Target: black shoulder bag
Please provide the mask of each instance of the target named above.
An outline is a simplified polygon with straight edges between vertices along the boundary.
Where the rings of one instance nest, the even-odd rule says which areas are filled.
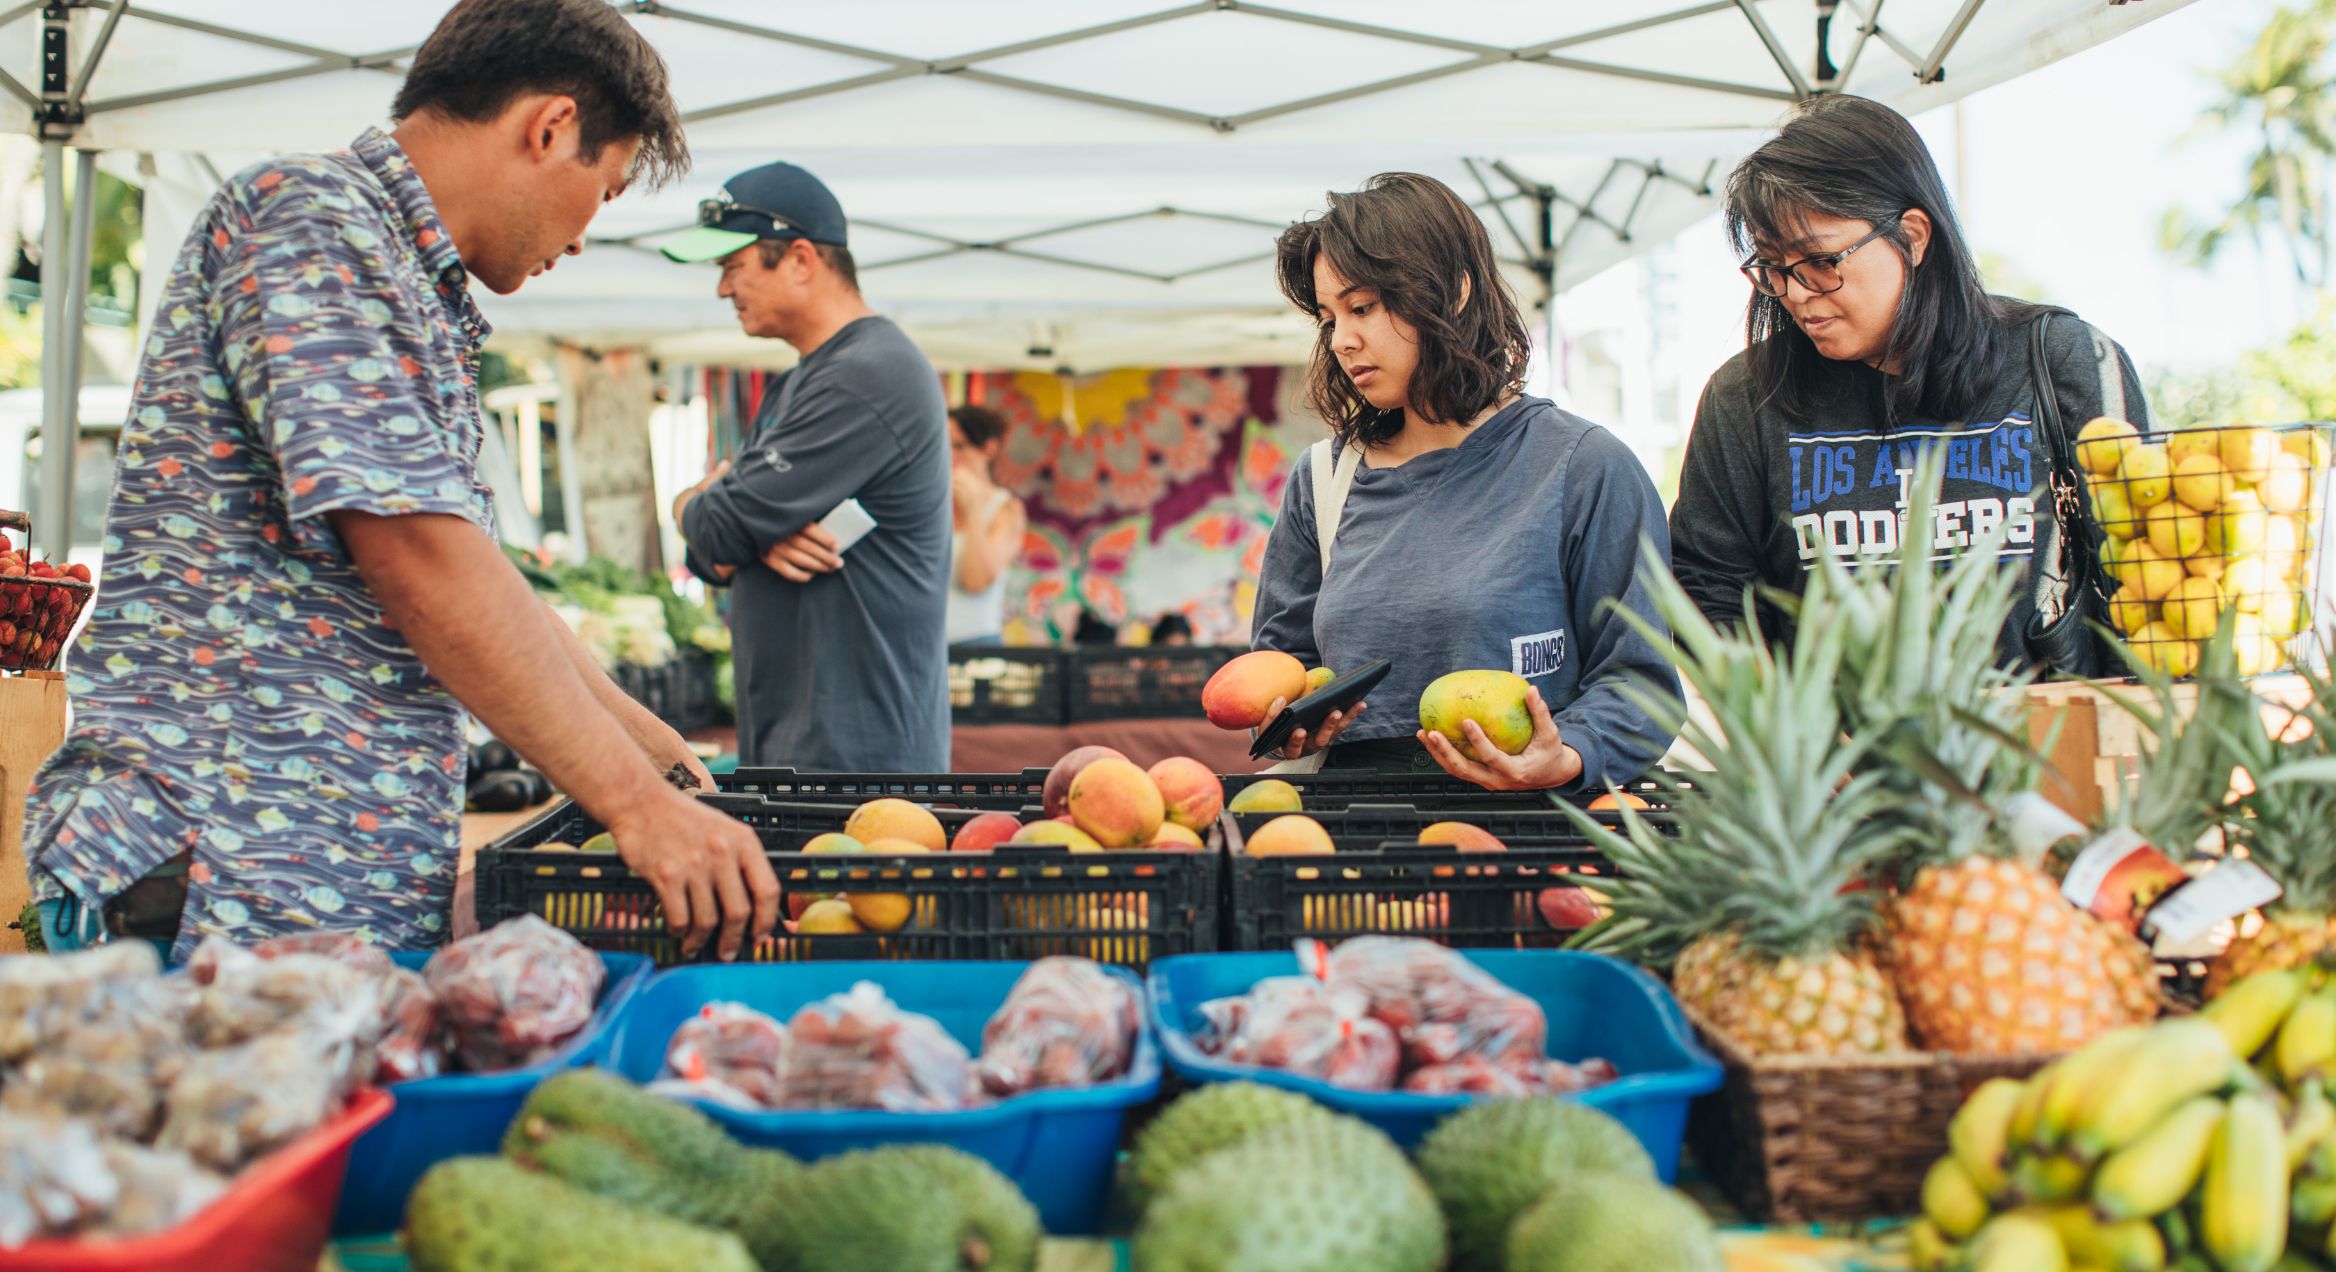
[[[2098,631],[2107,622],[2109,583],[2100,560],[2105,535],[2091,514],[2084,478],[2075,461],[2075,448],[2056,399],[2045,336],[2054,311],[2039,313],[2030,325],[2029,353],[2038,406],[2036,423],[2041,449],[2047,452],[2047,477],[2036,511],[2036,536],[2024,643],[2029,658],[2046,679],[2090,679],[2110,674],[2117,662]]]

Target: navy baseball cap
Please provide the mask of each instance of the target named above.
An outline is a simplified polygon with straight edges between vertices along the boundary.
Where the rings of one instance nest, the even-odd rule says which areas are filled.
[[[839,202],[822,182],[803,168],[784,162],[774,162],[732,177],[718,197],[700,202],[697,226],[663,246],[664,255],[679,263],[697,263],[720,259],[757,240],[785,241],[800,238],[827,245],[848,246],[848,225]]]

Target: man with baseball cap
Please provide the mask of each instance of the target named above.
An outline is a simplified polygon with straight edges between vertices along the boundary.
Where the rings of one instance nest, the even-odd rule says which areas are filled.
[[[699,225],[664,246],[665,255],[680,263],[720,262],[718,294],[732,304],[747,335],[785,340],[801,359],[770,388],[741,455],[677,498],[673,514],[689,546],[688,564],[701,579],[732,585],[740,756],[745,765],[785,765],[811,771],[943,772],[949,767],[949,729],[944,628],[951,531],[950,465],[945,404],[935,371],[898,326],[871,310],[859,293],[844,211],[823,182],[783,161],[742,172],[699,208]],[[836,529],[874,526],[850,543],[821,522],[834,515]]]

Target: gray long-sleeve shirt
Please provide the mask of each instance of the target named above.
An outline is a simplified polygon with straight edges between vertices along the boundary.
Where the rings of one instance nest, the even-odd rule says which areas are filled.
[[[1668,535],[1661,501],[1642,465],[1614,435],[1539,398],[1524,397],[1478,427],[1459,447],[1423,454],[1396,468],[1363,467],[1356,473],[1335,539],[1328,580],[1321,570],[1311,466],[1302,459],[1291,475],[1263,565],[1255,614],[1254,643],[1343,671],[1386,657],[1393,665],[1345,741],[1409,737],[1419,726],[1416,704],[1427,685],[1447,672],[1506,668],[1538,685],[1566,742],[1582,756],[1583,772],[1568,794],[1634,778],[1655,762],[1673,740],[1621,693],[1633,679],[1677,695],[1678,680],[1665,648],[1645,638],[1604,604],[1609,600],[1657,622],[1639,571],[1642,542],[1654,545],[1657,568],[1668,568]]]
[[[770,389],[753,435],[731,469],[686,507],[683,522],[692,572],[714,583],[714,565],[737,566],[732,614],[741,763],[833,772],[940,772],[948,770],[950,730],[944,631],[951,520],[946,408],[934,370],[905,334],[886,318],[871,316],[849,323]],[[824,517],[847,498],[858,498],[877,528],[844,553],[845,568],[798,585],[760,563],[763,551]]]

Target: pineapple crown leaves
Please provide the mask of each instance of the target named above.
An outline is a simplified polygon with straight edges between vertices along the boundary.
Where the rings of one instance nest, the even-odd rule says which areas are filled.
[[[1930,534],[1944,470],[1944,448],[1931,448],[1916,461],[1897,551],[1890,557],[1852,563],[1829,551],[1821,552],[1803,595],[1773,598],[1802,622],[1843,626],[1848,636],[1836,693],[1846,727],[1879,731],[1862,771],[1878,773],[1899,799],[1885,814],[1910,828],[1913,851],[1897,865],[1903,875],[1930,861],[1950,861],[2004,847],[2000,809],[2009,797],[2035,788],[2042,760],[2025,739],[2025,703],[2016,691],[2033,678],[2030,672],[1999,665],[1998,643],[2025,583],[2023,570],[2006,567],[2000,556],[2012,528],[2007,521],[1974,536],[1969,548],[1942,566],[1933,560]]]
[[[1880,729],[1845,730],[1834,690],[1847,640],[1840,623],[1803,627],[1790,649],[1771,648],[1751,615],[1742,634],[1715,629],[1669,575],[1651,571],[1646,581],[1656,613],[1671,626],[1678,670],[1708,708],[1709,720],[1690,719],[1678,698],[1641,684],[1623,690],[1655,719],[1672,726],[1717,768],[1696,775],[1692,794],[1669,776],[1657,777],[1672,799],[1677,835],[1668,837],[1626,807],[1619,834],[1568,806],[1565,813],[1620,869],[1606,890],[1616,918],[1592,931],[1584,945],[1663,966],[1694,939],[1720,932],[1734,932],[1747,950],[1769,958],[1838,953],[1872,928],[1876,916],[1873,895],[1852,887],[1902,844],[1908,832],[1881,815],[1896,800],[1878,773],[1858,774]],[[1662,629],[1634,614],[1623,617],[1659,641]]]
[[[2265,726],[2260,701],[2253,701],[2246,719],[2216,719],[2210,723],[2222,734],[2221,743],[2252,777],[2252,787],[2239,798],[2230,838],[2281,884],[2284,893],[2272,910],[2323,915],[2336,908],[2336,789],[2336,679],[2328,669],[2328,649],[2323,645],[2313,658],[2299,660],[2297,675],[2310,693],[2273,727]]]
[[[2174,677],[2150,665],[2122,641],[2115,645],[2146,693],[2146,700],[2103,686],[2101,694],[2140,724],[2148,734],[2132,780],[2120,783],[2110,822],[2129,827],[2176,861],[2188,857],[2210,830],[2231,825],[2238,813],[2223,803],[2233,769],[2267,774],[2281,758],[2281,748],[2270,747],[2258,697],[2237,673],[2233,616],[2226,611],[2215,634],[2202,646],[2200,663],[2189,687],[2195,699],[2187,705]]]

